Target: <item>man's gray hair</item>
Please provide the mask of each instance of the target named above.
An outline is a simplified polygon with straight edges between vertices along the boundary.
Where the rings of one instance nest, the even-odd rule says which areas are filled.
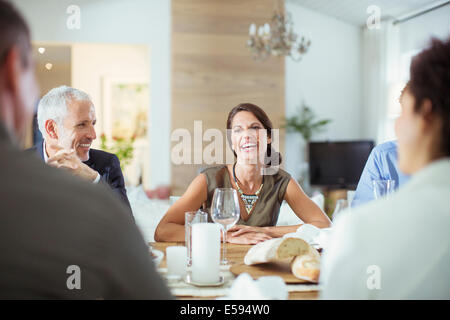
[[[58,125],[62,125],[64,117],[67,115],[67,101],[91,101],[90,96],[86,93],[80,90],[67,86],[63,85],[52,89],[40,100],[38,107],[37,118],[39,129],[44,137],[46,133],[45,128],[45,122],[50,119],[54,120]]]

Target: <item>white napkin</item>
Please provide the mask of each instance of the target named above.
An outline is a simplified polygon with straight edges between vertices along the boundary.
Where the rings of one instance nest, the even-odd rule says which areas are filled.
[[[255,281],[248,273],[242,273],[234,281],[227,296],[219,299],[242,300],[286,300],[288,297],[288,290],[286,285],[282,278],[277,276],[269,276],[261,277]]]
[[[320,233],[315,237],[313,241],[317,246],[319,248],[326,250],[327,246],[328,247],[331,234],[331,228],[323,228],[325,229],[320,229]]]
[[[303,224],[298,228],[296,232],[287,234],[282,237],[285,238],[299,238],[304,240],[311,245],[316,248],[324,248],[328,245],[328,241],[331,229],[332,228],[328,228],[320,229],[313,225],[309,224]]]

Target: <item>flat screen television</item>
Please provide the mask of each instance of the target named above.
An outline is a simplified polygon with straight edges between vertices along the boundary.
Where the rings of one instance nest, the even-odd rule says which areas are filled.
[[[319,186],[334,189],[338,188],[355,189],[357,185],[362,172],[369,155],[374,146],[374,142],[369,140],[358,140],[360,141],[312,142],[309,143],[309,168],[310,184],[313,186]]]

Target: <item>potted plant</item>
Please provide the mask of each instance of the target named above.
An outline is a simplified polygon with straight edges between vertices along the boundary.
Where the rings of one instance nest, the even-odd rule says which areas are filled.
[[[315,134],[324,131],[329,123],[331,123],[332,119],[317,119],[317,117],[313,110],[303,102],[301,107],[297,109],[297,113],[292,116],[285,119],[285,124],[281,127],[286,128],[287,132],[299,133],[302,138],[300,141],[300,148],[302,149],[303,161],[300,165],[300,175],[299,182],[304,185],[308,182],[307,176],[308,174],[308,144],[313,136]]]
[[[101,134],[101,149],[108,152],[115,154],[119,158],[120,164],[122,171],[124,171],[125,167],[130,163],[133,157],[134,146],[133,145],[136,136],[128,137],[129,138],[121,137],[112,137],[112,141],[108,141],[108,140],[105,134]]]
[[[309,142],[315,133],[323,132],[325,128],[332,120],[328,119],[316,120],[316,116],[314,112],[304,103],[303,103],[301,108],[298,109],[298,113],[290,117],[286,118],[286,122],[283,127],[287,129],[288,132],[296,132],[300,133],[303,138],[305,142]]]

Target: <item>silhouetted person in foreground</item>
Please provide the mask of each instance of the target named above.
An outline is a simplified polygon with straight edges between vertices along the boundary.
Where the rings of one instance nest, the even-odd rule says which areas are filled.
[[[49,167],[33,155],[22,152],[18,146],[24,135],[26,126],[30,124],[37,91],[34,75],[29,30],[24,20],[10,3],[0,0],[0,237],[0,299],[38,298],[61,299],[171,299],[169,291],[157,273],[149,255],[147,246],[127,211],[125,205],[104,187],[86,182],[65,172]]]

